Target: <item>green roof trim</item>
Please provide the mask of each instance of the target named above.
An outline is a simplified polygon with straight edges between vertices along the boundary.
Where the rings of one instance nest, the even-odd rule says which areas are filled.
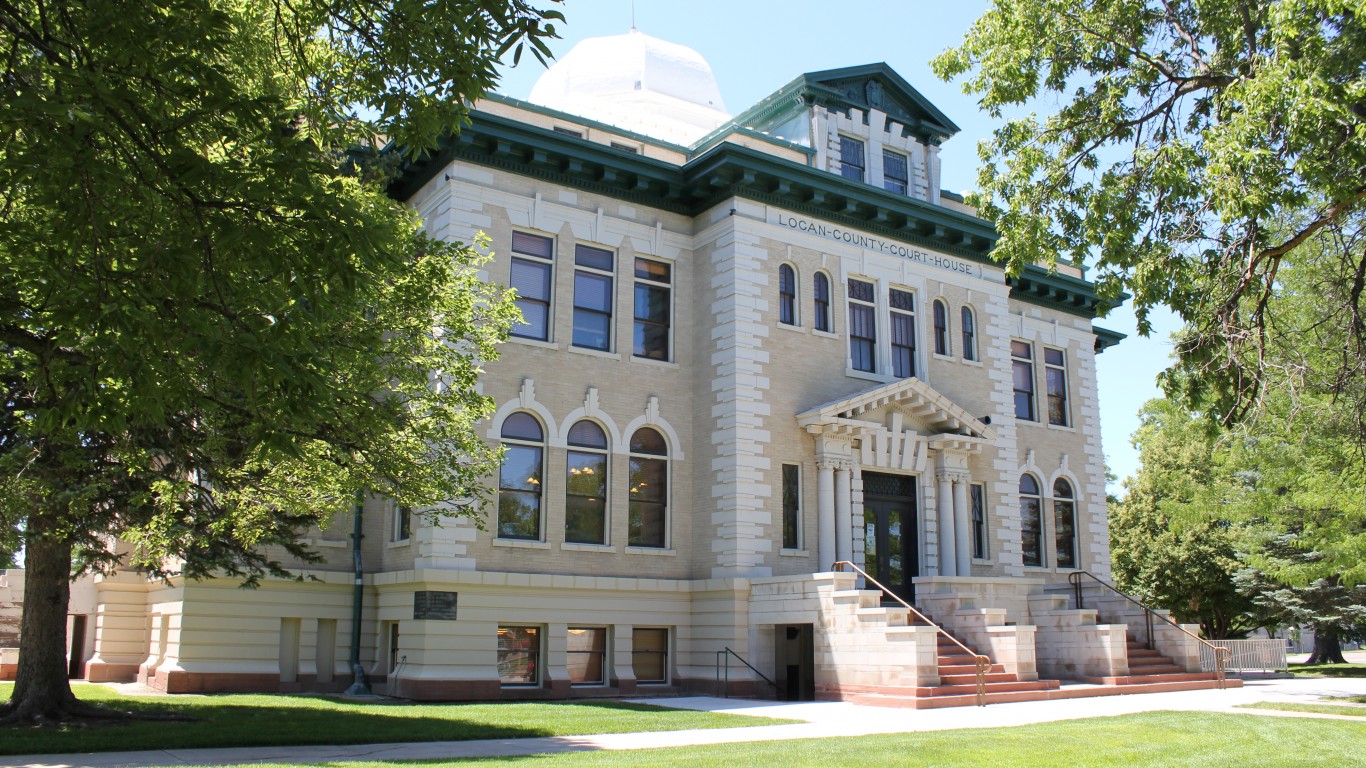
[[[1127,335],[1122,333],[1093,325],[1092,329],[1096,336],[1095,347],[1095,352],[1099,354],[1110,348],[1118,345]]]
[[[407,200],[452,162],[459,160],[679,214],[695,217],[723,200],[737,197],[764,203],[988,265],[998,266],[989,254],[998,236],[990,222],[944,207],[900,195],[757,150],[721,140],[681,166],[476,110],[460,134],[445,138],[435,151],[406,164],[388,190],[395,199]],[[1097,296],[1092,283],[1030,265],[1019,277],[1008,280],[1013,298],[1091,319],[1110,305]]]

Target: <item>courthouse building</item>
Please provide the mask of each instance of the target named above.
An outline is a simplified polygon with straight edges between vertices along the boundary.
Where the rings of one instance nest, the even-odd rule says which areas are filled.
[[[1102,305],[1079,265],[1034,266],[1011,278],[988,256],[998,233],[958,196],[940,189],[940,148],[959,128],[885,63],[802,74],[738,115],[727,110],[709,66],[695,51],[634,31],[582,42],[543,74],[527,102],[494,95],[475,104],[472,123],[431,157],[408,168],[391,191],[419,212],[432,236],[468,242],[482,231],[493,241],[486,279],[515,288],[523,318],[480,384],[498,410],[477,428],[507,454],[483,519],[431,519],[376,497],[364,504],[362,661],[377,692],[424,699],[563,697],[715,690],[718,658],[728,659],[732,684],[771,696],[769,684],[735,660],[742,657],[786,697],[947,697],[963,692],[963,661],[890,595],[909,601],[974,651],[990,656],[998,690],[1058,696],[1057,679],[1198,684],[1191,646],[1157,631],[1160,655],[1127,639],[1122,612],[1070,604],[1068,574],[1110,575],[1095,357],[1121,337],[1092,324]],[[257,591],[226,581],[151,583],[130,572],[90,583],[80,621],[80,673],[95,681],[140,678],[169,691],[339,690],[351,682],[351,519],[341,519],[312,539],[329,561],[306,571],[318,581],[269,580]]]

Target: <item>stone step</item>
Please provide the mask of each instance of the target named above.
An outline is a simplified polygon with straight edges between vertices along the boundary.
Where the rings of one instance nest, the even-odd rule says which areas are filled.
[[[975,664],[951,664],[947,665],[941,663],[938,667],[939,674],[942,676],[948,675],[975,674],[976,669]],[[1002,673],[1006,671],[1003,665],[999,664],[993,664],[986,670],[990,674]]]
[[[1038,691],[1058,689],[1061,682],[1054,680],[1022,681],[1014,680],[1012,681],[990,682],[985,685],[987,693],[999,693],[1023,691]],[[970,694],[976,695],[976,682],[967,684],[942,684],[938,686],[926,687],[919,687],[915,689],[916,695],[922,697],[947,696]]]
[[[1209,672],[1192,673],[1181,671],[1179,667],[1177,672],[1150,674],[1134,674],[1123,676],[1089,677],[1077,678],[1081,682],[1090,683],[1099,685],[1127,687],[1132,686],[1172,683],[1217,682],[1217,673]],[[1238,680],[1238,686],[1233,687],[1240,687],[1242,682]],[[1235,681],[1231,679],[1225,682],[1231,683]]]
[[[1156,656],[1130,657],[1129,662],[1130,667],[1161,666],[1173,664],[1173,660],[1169,657],[1157,655]]]
[[[988,704],[1080,698],[1149,693],[1215,689],[1220,684],[1213,680],[1161,682],[1126,685],[1071,684],[1053,689],[997,692],[989,690],[984,697]],[[874,706],[921,709],[974,706],[978,703],[975,690],[965,694],[924,697],[875,693],[860,693],[841,697],[846,701]],[[1242,687],[1242,680],[1228,679],[1224,687]]]
[[[976,685],[976,677],[975,670],[966,673],[946,674],[941,667],[940,672],[940,682],[942,686],[965,685]],[[1015,674],[1002,671],[1000,672],[988,672],[983,676],[986,683],[1009,683],[1020,682]]]

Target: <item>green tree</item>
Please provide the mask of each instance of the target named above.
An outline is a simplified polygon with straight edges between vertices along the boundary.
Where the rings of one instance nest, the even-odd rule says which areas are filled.
[[[964,86],[993,117],[1013,116],[981,148],[980,191],[970,199],[1001,233],[994,253],[1014,271],[1039,260],[1063,256],[1095,266],[1098,289],[1111,298],[1131,292],[1145,334],[1148,310],[1163,303],[1178,312],[1191,328],[1180,350],[1199,375],[1182,394],[1229,422],[1257,404],[1264,384],[1282,374],[1262,353],[1281,266],[1317,237],[1348,265],[1333,292],[1352,319],[1366,269],[1366,250],[1353,246],[1366,209],[1366,32],[1360,2],[1321,0],[1276,3],[1230,0],[997,0],[959,46],[938,56],[932,64],[942,78],[964,77]],[[1357,378],[1366,359],[1366,325],[1354,321],[1333,371]],[[1044,118],[1017,114],[1046,100],[1057,111]],[[1360,422],[1357,439],[1366,445],[1366,422]]]
[[[1217,509],[1201,510],[1202,514],[1192,514],[1190,507],[1200,499],[1208,498],[1207,487],[1220,481],[1219,429],[1209,421],[1197,419],[1171,400],[1155,399],[1146,403],[1140,413],[1141,422],[1131,441],[1139,449],[1141,466],[1135,475],[1125,482],[1126,496],[1110,507],[1110,529],[1113,572],[1117,587],[1149,605],[1170,610],[1177,621],[1198,623],[1206,638],[1238,637],[1259,624],[1254,602],[1235,585],[1234,575],[1247,567],[1239,557],[1239,546],[1246,546],[1246,532],[1219,516]]]
[[[163,576],[172,562],[184,576],[284,574],[266,545],[308,559],[296,536],[371,490],[415,507],[462,499],[466,511],[482,502],[481,480],[498,458],[471,429],[490,404],[472,390],[482,361],[493,357],[515,311],[503,294],[478,282],[476,250],[426,239],[412,213],[384,195],[382,166],[366,148],[385,135],[414,153],[433,146],[493,81],[498,57],[528,44],[539,58],[560,14],[521,0],[175,0],[87,2],[21,0],[0,4],[0,36],[6,55],[0,115],[0,395],[0,529],[22,529],[27,574],[18,679],[0,724],[105,714],[75,700],[65,678],[65,614],[72,571],[120,566],[111,545],[115,536],[133,544],[131,563]]]

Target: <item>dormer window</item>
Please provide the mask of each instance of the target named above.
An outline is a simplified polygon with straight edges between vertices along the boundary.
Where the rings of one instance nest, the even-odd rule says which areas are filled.
[[[857,139],[841,135],[840,142],[841,175],[847,179],[860,182],[864,181],[866,163],[863,142]]]
[[[899,194],[905,195],[908,191],[908,163],[906,155],[884,149],[883,160],[883,185],[886,190]]]

